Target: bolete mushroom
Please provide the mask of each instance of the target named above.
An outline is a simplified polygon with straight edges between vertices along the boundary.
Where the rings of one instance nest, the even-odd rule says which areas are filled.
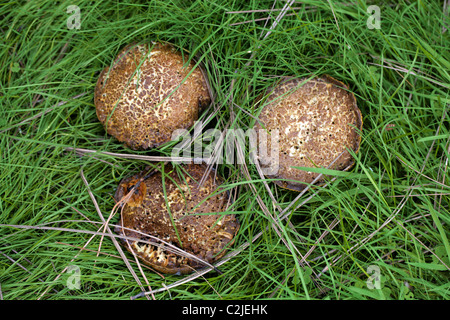
[[[292,167],[321,167],[338,170],[348,170],[354,164],[354,159],[346,148],[358,152],[361,140],[360,131],[362,127],[362,117],[354,96],[343,83],[329,76],[324,76],[317,78],[287,78],[269,91],[265,106],[262,109],[255,127],[257,133],[260,129],[266,129],[269,137],[273,130],[278,130],[279,137],[278,150],[278,163],[271,163],[267,155],[263,154],[259,155],[262,168],[270,168],[274,173],[265,176],[276,179],[275,183],[281,187],[296,191],[300,191],[315,180],[320,173],[304,170],[300,170]],[[272,146],[270,137],[267,142],[269,150]],[[315,182],[319,184],[324,182],[323,177]],[[278,166],[275,171],[273,166]]]
[[[205,262],[210,264],[220,258],[225,254],[226,249],[234,240],[239,224],[234,214],[225,213],[229,198],[227,192],[218,190],[223,179],[210,170],[201,186],[199,183],[206,171],[207,166],[203,164],[187,164],[177,171],[172,165],[165,165],[160,171],[156,170],[149,175],[147,170],[124,179],[120,183],[114,198],[118,201],[134,189],[131,197],[124,206],[119,225],[115,230],[120,234],[137,240],[124,239],[124,244],[128,251],[133,252],[146,264],[158,271],[171,274],[185,274],[205,266]],[[198,258],[183,255],[174,251],[171,244]]]
[[[195,64],[193,60],[186,66],[188,58],[169,44],[155,43],[149,43],[128,45],[120,52],[111,67],[106,67],[101,73],[96,85],[94,98],[97,116],[109,134],[115,137],[133,150],[142,150],[157,147],[166,142],[171,140],[173,132],[177,129],[189,129],[198,118],[201,110],[211,103],[206,80],[199,68],[195,68]]]

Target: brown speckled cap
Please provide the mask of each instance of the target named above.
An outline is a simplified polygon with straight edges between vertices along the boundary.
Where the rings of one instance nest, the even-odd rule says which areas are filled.
[[[297,191],[301,191],[306,187],[305,183],[310,183],[320,174],[296,169],[291,167],[322,167],[326,168],[342,153],[338,160],[329,168],[336,170],[348,170],[355,161],[346,149],[347,147],[358,153],[361,137],[358,131],[362,130],[362,117],[353,94],[347,90],[347,86],[329,76],[323,76],[309,80],[305,78],[287,78],[271,90],[259,117],[263,127],[259,122],[254,126],[257,131],[264,127],[269,135],[274,129],[279,129],[279,164],[277,173],[266,177],[278,179],[291,179],[296,181],[286,181],[280,180],[274,181],[281,187]],[[269,166],[270,159],[262,158],[260,162]],[[270,150],[271,141],[269,137],[268,144]]]
[[[216,176],[212,170],[200,187],[199,182],[206,171],[207,165],[188,164],[181,168],[182,175],[171,165],[164,165],[164,181],[166,198],[164,194],[162,170],[147,176],[148,170],[121,180],[115,196],[117,202],[130,191],[142,177],[146,177],[136,189],[133,195],[123,209],[119,226],[115,229],[117,233],[140,239],[141,241],[126,240],[125,247],[132,250],[144,263],[161,272],[173,274],[185,274],[205,266],[203,263],[169,251],[166,244],[137,232],[122,229],[120,225],[155,237],[161,240],[174,245],[193,255],[207,262],[211,263],[225,255],[225,247],[231,244],[240,225],[234,214],[222,213],[226,211],[228,200],[228,192],[217,192],[222,179]],[[163,247],[145,243],[141,240],[151,241],[159,244]]]
[[[170,140],[175,129],[189,129],[197,119],[202,108],[210,104],[210,99],[206,81],[199,68],[195,68],[192,60],[186,68],[187,54],[183,55],[170,44],[153,43],[127,45],[119,54],[111,67],[106,67],[101,73],[96,85],[94,98],[97,115],[107,132],[134,150],[143,150],[156,147]]]

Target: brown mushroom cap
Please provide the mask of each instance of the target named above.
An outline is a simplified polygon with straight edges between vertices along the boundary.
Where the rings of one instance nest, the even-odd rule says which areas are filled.
[[[142,234],[150,235],[178,247],[187,252],[207,262],[211,263],[225,255],[225,247],[234,241],[234,237],[240,225],[234,214],[220,214],[227,209],[228,196],[227,192],[217,192],[222,180],[212,170],[200,187],[199,182],[206,171],[207,165],[190,164],[183,167],[184,172],[181,177],[171,165],[164,165],[164,182],[166,198],[164,195],[162,171],[157,171],[148,177],[146,175],[148,171],[144,171],[121,181],[115,196],[117,201],[127,194],[142,177],[146,178],[139,185],[132,196],[123,209],[119,227],[115,228],[117,233],[140,239],[141,241],[125,240],[125,247],[133,252],[146,264],[161,272],[174,274],[179,273],[184,274],[206,265],[200,261],[170,252],[167,244]],[[162,247],[145,243],[141,240],[150,241],[162,245]],[[142,233],[122,229],[121,226],[135,230]]]
[[[115,60],[111,68],[107,67],[102,71],[96,85],[94,99],[98,118],[105,128],[107,132],[134,150],[143,150],[156,147],[171,140],[173,131],[177,129],[189,129],[198,118],[200,110],[211,102],[207,87],[207,83],[199,68],[194,68],[193,60],[185,67],[187,56],[183,58],[182,54],[169,44],[151,43],[129,45],[122,50]]]
[[[290,179],[296,181],[274,181],[281,187],[297,191],[301,191],[320,174],[296,169],[291,167],[321,167],[339,170],[348,170],[355,161],[346,148],[358,152],[361,139],[359,132],[362,128],[362,117],[353,94],[346,90],[349,88],[342,83],[329,76],[309,80],[305,78],[296,78],[286,79],[271,91],[261,112],[259,118],[269,136],[272,131],[278,129],[279,135],[279,164],[277,173],[266,176],[277,179]],[[262,154],[261,163],[268,168],[270,159]],[[263,127],[258,123],[254,126],[257,131]],[[268,138],[268,151],[270,149],[272,139]],[[342,152],[342,154],[334,164],[330,165]],[[321,183],[323,179],[316,182]]]

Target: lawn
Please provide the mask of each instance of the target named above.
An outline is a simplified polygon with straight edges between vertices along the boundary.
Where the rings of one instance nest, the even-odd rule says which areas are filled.
[[[131,299],[251,299],[307,299],[322,300],[399,299],[448,300],[450,296],[450,265],[449,222],[450,179],[448,173],[450,150],[450,3],[446,1],[365,1],[309,0],[298,2],[281,0],[217,1],[45,1],[9,1],[0,5],[0,155],[0,300]],[[187,51],[203,65],[213,94],[213,102],[201,117],[204,128],[247,130],[253,127],[259,112],[257,100],[266,90],[284,76],[303,77],[329,75],[345,83],[356,98],[364,120],[361,146],[351,171],[328,176],[327,183],[298,192],[282,189],[261,174],[258,166],[250,162],[248,147],[237,150],[242,163],[225,163],[215,166],[234,200],[229,210],[239,218],[240,228],[234,243],[215,270],[205,269],[184,276],[159,274],[138,261],[115,242],[114,226],[119,220],[119,213],[113,211],[115,191],[121,179],[150,165],[157,166],[170,159],[175,141],[149,151],[132,151],[106,133],[97,118],[94,103],[94,89],[101,70],[110,65],[119,51],[129,43],[151,40],[167,41]],[[110,217],[108,229],[103,226]]]

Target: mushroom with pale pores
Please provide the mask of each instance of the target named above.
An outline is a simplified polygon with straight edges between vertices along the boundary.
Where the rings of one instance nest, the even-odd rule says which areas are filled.
[[[193,59],[186,67],[187,57],[170,44],[154,43],[127,45],[118,55],[111,67],[106,67],[101,73],[96,85],[94,98],[97,116],[109,134],[115,137],[133,150],[144,150],[157,147],[171,140],[173,132],[178,129],[189,129],[198,118],[203,108],[209,105],[211,100],[209,95],[207,81],[199,67],[195,67]]]
[[[124,179],[120,183],[115,196],[118,202],[135,187],[130,199],[124,204],[119,225],[114,231],[131,239],[124,238],[124,244],[128,251],[133,252],[146,264],[158,271],[171,274],[185,274],[214,262],[224,255],[227,247],[233,243],[239,224],[234,214],[226,213],[229,202],[228,192],[219,189],[223,179],[210,170],[201,186],[199,182],[207,171],[207,165],[187,164],[178,173],[172,165],[166,165],[160,170],[149,174],[145,171]],[[174,250],[172,246],[179,248],[196,257],[186,256]]]
[[[297,191],[301,191],[318,177],[319,173],[294,168],[294,167],[325,168],[340,170],[348,170],[354,164],[354,160],[347,148],[357,153],[359,149],[361,139],[360,132],[362,128],[362,117],[354,96],[343,83],[329,76],[323,76],[319,78],[286,78],[278,85],[271,89],[259,116],[260,121],[255,124],[256,131],[265,129],[269,137],[274,130],[278,130],[279,139],[277,151],[274,145],[274,151],[278,153],[278,162],[274,163],[268,154],[260,154],[259,159],[262,167],[274,172],[265,176],[276,179],[275,183],[281,187]],[[267,138],[267,150],[272,150],[272,140]],[[323,176],[317,183],[324,182]]]

